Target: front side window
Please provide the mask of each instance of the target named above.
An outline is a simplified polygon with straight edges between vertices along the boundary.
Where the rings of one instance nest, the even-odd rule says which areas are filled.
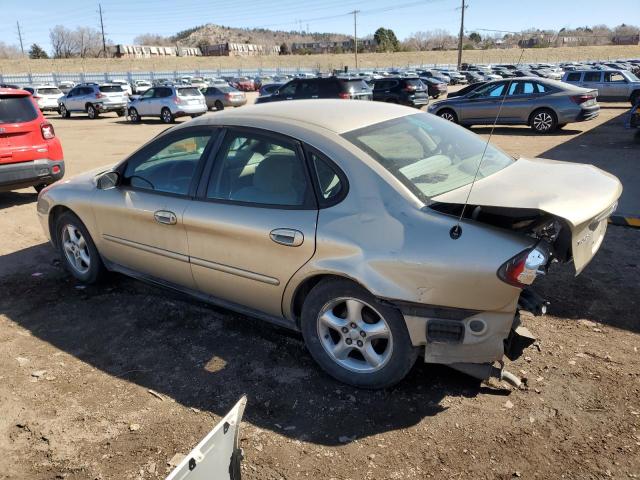
[[[485,178],[512,164],[514,159],[476,135],[463,130],[449,122],[420,113],[379,123],[343,134],[345,138],[369,155],[398,179],[423,201],[428,202],[430,198],[472,183],[477,170],[477,179]]]
[[[302,206],[305,202],[308,188],[304,162],[298,155],[296,145],[288,141],[251,133],[231,133],[226,137],[219,154],[208,185],[207,197],[211,199],[227,200],[265,205]]]
[[[153,97],[157,89],[151,88],[142,94],[140,98],[145,99]]]
[[[123,184],[137,188],[159,192],[187,195],[197,166],[212,136],[210,133],[201,132],[190,134],[186,133],[177,138],[169,139],[159,139],[156,148],[147,149],[127,163],[123,178]]]
[[[304,97],[319,96],[319,87],[318,82],[314,81],[302,81],[298,83],[297,95]]]
[[[280,89],[280,95],[288,96],[292,96],[295,94],[297,82],[289,82]]]

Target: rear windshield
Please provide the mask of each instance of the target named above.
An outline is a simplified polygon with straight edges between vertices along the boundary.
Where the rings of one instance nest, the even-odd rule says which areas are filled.
[[[234,88],[226,86],[220,86],[215,88],[224,93],[237,92],[238,92],[238,90]]]
[[[370,88],[361,78],[356,80],[343,80],[341,81],[347,91],[359,91],[370,90]]]
[[[177,89],[177,92],[178,96],[186,97],[195,96],[199,96],[202,94],[201,93],[197,88],[193,87],[189,87],[185,88],[181,88]]]
[[[453,124],[423,113],[418,113],[379,123],[343,134],[345,138],[371,156],[426,203],[433,197],[471,183],[476,175],[478,180],[487,177],[512,164],[514,160],[479,136],[464,130]]]
[[[108,85],[106,86],[100,86],[99,88],[100,92],[106,93],[123,92],[122,86],[118,85]]]
[[[28,97],[2,96],[0,99],[0,124],[9,123],[17,123],[28,122],[34,120],[39,116],[30,98]]]
[[[424,87],[424,85],[421,80],[417,79],[406,79],[405,81],[408,86],[412,86],[418,89],[423,89]]]
[[[58,88],[51,87],[53,88],[39,88],[37,89],[38,93],[45,95],[63,94],[62,93]]]

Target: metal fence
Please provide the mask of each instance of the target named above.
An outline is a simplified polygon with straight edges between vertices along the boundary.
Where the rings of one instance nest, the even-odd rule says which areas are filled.
[[[61,72],[39,73],[5,74],[0,73],[0,83],[21,85],[52,84],[57,85],[64,81],[71,81],[75,83],[88,82],[106,82],[116,79],[123,79],[131,83],[137,80],[176,79],[185,76],[192,76],[208,78],[216,77],[237,76],[253,77],[257,76],[292,75],[307,73],[317,73],[318,69],[310,68],[259,68],[255,69],[231,69],[197,70],[156,71],[96,72],[67,73]],[[406,65],[401,67],[410,69],[421,68],[455,68],[455,65],[445,64],[423,64],[419,65]],[[388,70],[394,67],[360,69],[359,71]],[[358,70],[350,70],[350,73],[358,73]]]

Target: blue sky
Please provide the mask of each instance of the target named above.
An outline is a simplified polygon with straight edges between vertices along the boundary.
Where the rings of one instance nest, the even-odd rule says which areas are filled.
[[[313,0],[250,0],[246,1],[224,0],[101,0],[107,37],[116,43],[131,43],[134,37],[141,33],[156,33],[168,35],[190,27],[206,23],[214,23],[237,27],[260,27],[288,30],[299,30],[322,31],[353,33],[353,17],[346,13],[355,9],[362,11],[358,17],[358,36],[374,33],[379,26],[393,29],[401,40],[413,32],[442,28],[455,33],[459,28],[460,0]],[[478,28],[518,31],[531,27],[555,29],[597,24],[617,25],[621,23],[640,25],[640,0],[527,0],[468,0],[465,29],[470,31]],[[28,2],[12,0],[0,0],[0,41],[11,44],[18,44],[16,21],[21,23],[25,48],[35,42],[48,50],[50,46],[48,36],[49,29],[57,24],[72,28],[79,26],[99,27],[98,2],[90,0],[32,0]]]

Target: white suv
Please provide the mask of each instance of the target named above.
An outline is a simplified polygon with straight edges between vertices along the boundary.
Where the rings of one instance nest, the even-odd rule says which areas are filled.
[[[132,99],[128,111],[131,122],[139,122],[141,117],[150,116],[159,117],[165,123],[173,123],[176,117],[186,116],[197,117],[207,112],[207,109],[205,97],[199,89],[191,86],[181,86],[165,85],[151,88],[139,97]]]
[[[36,85],[24,87],[25,90],[31,93],[39,108],[42,112],[49,111],[58,111],[58,102],[60,98],[64,96],[64,94],[60,89],[53,85]]]
[[[120,116],[124,116],[127,110],[128,96],[126,92],[120,85],[112,84],[104,84],[86,83],[77,85],[64,96],[58,100],[60,115],[64,118],[69,118],[72,112],[86,112],[89,118],[93,119],[97,118],[100,113],[114,111]]]

